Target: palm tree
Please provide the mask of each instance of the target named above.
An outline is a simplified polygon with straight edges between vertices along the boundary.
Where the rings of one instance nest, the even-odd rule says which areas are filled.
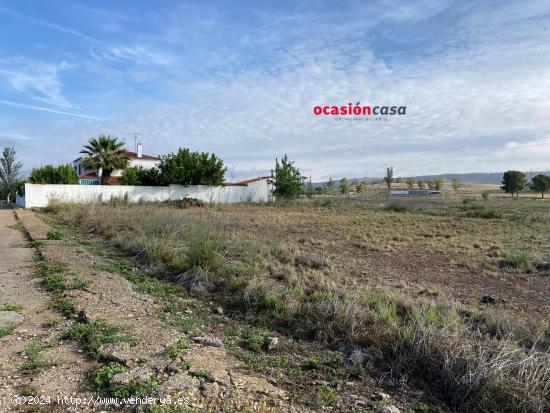
[[[102,184],[106,185],[113,171],[127,168],[129,162],[129,158],[124,148],[125,142],[117,140],[118,138],[107,135],[101,135],[95,138],[91,138],[88,143],[80,152],[86,155],[82,162],[87,169],[92,169],[101,170],[101,176]]]

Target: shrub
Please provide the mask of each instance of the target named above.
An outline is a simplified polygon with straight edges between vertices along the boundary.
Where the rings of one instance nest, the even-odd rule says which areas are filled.
[[[203,368],[198,368],[192,372],[193,375],[198,378],[204,378],[208,377],[209,373],[208,370],[207,370]]]
[[[3,311],[21,312],[23,308],[23,306],[19,304],[13,303],[7,303],[9,304],[5,304],[0,310]]]
[[[22,373],[29,375],[35,374],[39,372],[52,364],[41,355],[42,346],[37,342],[32,342],[26,346],[24,350],[27,359],[21,367]]]
[[[336,389],[333,388],[326,385],[322,385],[319,390],[319,391],[318,395],[320,404],[324,406],[327,405],[331,405],[335,403],[337,398],[337,393]]]
[[[91,377],[93,386],[95,390],[102,392],[108,392],[110,387],[110,381],[116,374],[123,373],[127,372],[129,370],[126,367],[118,363],[110,363],[109,365],[101,367],[93,372]]]
[[[244,338],[247,346],[251,351],[256,352],[260,352],[264,346],[268,333],[261,331],[250,330],[246,333]]]
[[[91,285],[91,281],[85,278],[78,274],[75,278],[72,288],[85,291],[89,289]]]
[[[218,257],[217,253],[220,248],[219,243],[207,232],[199,232],[192,237],[190,246],[186,252],[186,264],[187,268],[198,268],[204,271],[214,270],[218,265]]]
[[[494,209],[477,209],[475,210],[471,210],[466,213],[466,217],[472,218],[491,219],[501,219],[503,216],[502,212],[498,211]]]
[[[441,177],[437,177],[433,179],[433,186],[435,190],[440,191],[445,183],[445,179]]]
[[[483,199],[484,200],[488,200],[490,195],[488,191],[483,191],[481,194],[481,195]]]
[[[313,356],[309,356],[307,364],[308,368],[316,370],[321,368],[321,361],[317,358]]]
[[[61,292],[65,291],[67,287],[66,284],[65,277],[61,274],[49,274],[43,279],[42,284],[47,290],[55,292]]]
[[[53,306],[53,308],[65,315],[68,316],[75,313],[75,306],[73,301],[70,297],[64,296],[63,296],[54,301]]]
[[[155,379],[151,378],[146,380],[134,380],[130,383],[126,385],[115,386],[111,388],[110,393],[115,397],[119,398],[138,397],[142,397],[151,395],[155,390],[158,385],[158,383]]]
[[[84,348],[87,353],[93,357],[99,357],[98,348],[103,344],[119,342],[127,342],[131,345],[136,345],[135,339],[131,334],[125,333],[119,328],[110,325],[103,321],[94,321],[96,322],[86,323],[79,322],[74,324],[62,337],[79,342]]]
[[[121,185],[134,186],[140,185],[141,183],[137,173],[136,168],[130,167],[125,169],[124,170],[121,177]]]
[[[176,341],[176,342],[169,346],[166,353],[168,357],[172,358],[173,359],[177,358],[183,355],[189,347],[190,343],[187,337],[183,336]]]
[[[63,238],[63,234],[61,230],[57,229],[54,228],[47,233],[47,239],[50,240],[60,240]]]
[[[531,254],[529,249],[513,249],[508,252],[506,257],[501,261],[501,267],[509,267],[517,269],[527,269],[530,265],[530,258]]]
[[[391,202],[384,206],[384,209],[388,211],[398,212],[401,213],[409,211],[409,207],[403,203]]]
[[[59,166],[48,165],[38,168],[33,168],[33,169],[28,179],[29,183],[40,184],[79,184],[79,179],[76,173],[74,166],[70,164],[57,165]]]
[[[15,324],[13,323],[8,323],[8,324],[1,326],[0,327],[0,338],[10,335],[15,329]]]

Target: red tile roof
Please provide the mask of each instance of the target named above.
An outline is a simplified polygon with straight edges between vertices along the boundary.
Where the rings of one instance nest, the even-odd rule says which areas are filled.
[[[259,177],[253,178],[246,180],[235,183],[238,185],[247,185],[247,184],[263,180],[271,178],[270,176],[263,176]]]
[[[154,160],[160,160],[160,158],[159,157],[143,154],[141,158],[138,158],[137,153],[135,152],[129,151],[125,151],[126,154],[129,158],[134,159]],[[76,159],[72,162],[75,162],[82,159],[84,157],[80,157]]]
[[[160,160],[160,158],[158,157],[143,154],[140,159],[139,157],[138,157],[136,152],[126,151],[125,151],[128,157],[137,159],[152,160]]]
[[[80,175],[79,178],[82,179],[89,179],[98,178],[98,176],[96,172],[88,172],[88,173]]]

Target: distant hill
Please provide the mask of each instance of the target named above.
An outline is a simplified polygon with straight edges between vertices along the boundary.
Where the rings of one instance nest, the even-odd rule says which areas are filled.
[[[441,177],[450,182],[453,178],[457,178],[464,183],[479,184],[500,184],[504,172],[493,172],[491,173],[451,173],[432,175],[422,175],[413,177],[417,180],[431,180],[437,177]],[[364,177],[362,178],[357,178],[349,179],[350,182],[365,181],[372,183],[380,182],[383,178],[381,177]],[[550,175],[550,171],[536,171],[530,172],[530,171],[525,173],[528,178],[539,174]],[[316,184],[322,184],[325,182],[320,182]],[[399,178],[406,178],[404,175]],[[339,181],[336,178],[335,181]]]

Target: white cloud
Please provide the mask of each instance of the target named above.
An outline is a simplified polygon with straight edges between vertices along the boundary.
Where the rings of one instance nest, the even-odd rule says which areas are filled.
[[[42,61],[37,61],[20,57],[15,58],[0,60],[0,77],[2,77],[15,89],[20,92],[28,93],[33,99],[56,106],[67,107],[73,107],[64,96],[62,92],[62,83],[60,79],[60,73],[74,67],[65,60],[58,64],[47,63]]]
[[[0,100],[0,104],[9,106],[13,107],[45,112],[64,115],[81,118],[97,120],[102,120],[103,118],[95,116],[70,112],[62,111],[46,107],[38,106],[9,101],[4,100]]]
[[[117,46],[113,46],[107,49],[91,50],[90,53],[95,59],[100,61],[104,60],[114,62],[128,61],[140,65],[167,66],[175,63],[178,59],[172,54],[142,45],[119,45]]]

